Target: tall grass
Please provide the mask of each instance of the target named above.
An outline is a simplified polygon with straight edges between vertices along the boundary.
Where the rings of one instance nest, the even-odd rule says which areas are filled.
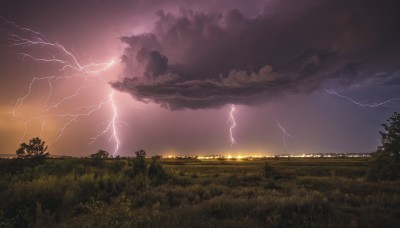
[[[368,162],[364,159],[317,159],[267,160],[268,166],[274,171],[274,175],[266,175],[265,161],[231,161],[161,160],[162,166],[166,172],[163,181],[155,181],[155,174],[164,172],[158,171],[150,175],[143,173],[132,175],[132,163],[128,160],[50,159],[37,166],[9,160],[0,160],[0,227],[237,227],[393,227],[400,226],[400,181],[371,182],[366,177]]]

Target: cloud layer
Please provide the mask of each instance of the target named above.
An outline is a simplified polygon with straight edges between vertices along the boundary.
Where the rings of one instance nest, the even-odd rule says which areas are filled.
[[[139,100],[155,102],[168,109],[193,109],[216,108],[230,103],[250,105],[265,101],[288,92],[309,92],[319,88],[325,81],[333,81],[347,85],[370,78],[385,77],[399,70],[397,66],[400,55],[399,41],[400,16],[396,13],[400,5],[396,0],[385,0],[378,2],[370,0],[354,0],[344,1],[324,0],[320,1],[308,0],[299,2],[294,0],[277,1],[271,0],[266,4],[263,14],[251,17],[246,16],[239,10],[232,10],[223,14],[215,12],[210,13],[188,10],[183,10],[177,15],[161,11],[157,13],[158,18],[151,32],[120,38],[128,45],[122,57],[125,67],[122,81],[112,82],[113,88],[130,93]]]

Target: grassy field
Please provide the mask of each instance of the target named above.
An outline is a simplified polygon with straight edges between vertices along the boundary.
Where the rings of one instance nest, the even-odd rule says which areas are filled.
[[[159,161],[168,176],[161,179],[150,178],[147,174],[131,175],[132,161],[127,159],[96,160],[92,159],[48,159],[39,165],[17,160],[0,160],[0,227],[166,227],[400,227],[400,181],[376,182],[369,181],[365,178],[370,164],[367,158],[292,158],[245,161],[195,160],[177,160],[163,159]]]

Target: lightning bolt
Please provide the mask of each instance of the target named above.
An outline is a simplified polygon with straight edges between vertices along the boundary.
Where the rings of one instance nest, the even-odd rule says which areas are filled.
[[[287,147],[286,137],[294,138],[294,136],[290,135],[282,125],[278,122],[277,123],[279,128],[281,129],[282,133],[282,139],[285,147],[288,152],[288,145]]]
[[[114,149],[113,156],[114,158],[119,149],[120,145],[120,140],[118,137],[117,124],[119,123],[118,118],[118,112],[116,104],[114,98],[114,91],[112,91],[109,96],[108,101],[109,102],[111,103],[112,111],[113,115],[111,120],[109,121],[108,122],[107,126],[104,130],[99,132],[96,136],[92,138],[90,143],[92,143],[98,139],[100,137],[106,134],[111,130],[112,132],[112,137],[115,143],[115,147]]]
[[[75,113],[77,114],[71,113],[56,115],[46,116],[49,117],[68,118],[68,117],[71,118],[69,121],[64,124],[64,126],[59,129],[59,132],[55,141],[57,141],[61,138],[64,133],[65,129],[70,125],[75,122],[80,118],[83,117],[87,117],[98,111],[105,105],[111,102],[108,98],[107,100],[103,101],[102,101],[95,106],[87,109],[89,109],[89,111],[80,113]]]
[[[42,34],[29,28],[22,27],[13,22],[0,17],[1,22],[13,28],[14,33],[8,33],[8,45],[25,49],[32,48],[51,50],[56,54],[49,57],[39,57],[25,52],[19,53],[24,61],[28,59],[35,62],[47,64],[58,65],[58,70],[64,74],[40,77],[33,77],[28,87],[28,92],[17,100],[11,111],[12,117],[24,126],[24,131],[19,143],[21,143],[28,133],[31,122],[41,120],[41,136],[45,132],[46,120],[55,119],[59,121],[64,121],[64,123],[58,130],[53,143],[61,139],[66,129],[81,118],[90,116],[108,105],[112,111],[112,115],[105,129],[98,134],[92,139],[92,143],[101,136],[110,133],[115,144],[114,146],[113,157],[117,154],[121,142],[118,136],[117,124],[119,123],[118,118],[117,106],[114,97],[113,89],[106,98],[93,104],[84,106],[77,107],[74,112],[63,113],[59,114],[51,114],[50,111],[55,111],[67,101],[72,99],[79,98],[80,93],[84,90],[94,85],[95,81],[107,82],[98,75],[104,72],[113,66],[117,61],[114,59],[106,62],[82,64],[80,60],[70,51],[64,46],[57,42],[51,42]],[[49,89],[48,95],[45,100],[46,107],[45,108],[46,113],[27,118],[19,111],[21,107],[32,94],[34,85],[41,81],[47,81]],[[72,93],[49,105],[48,104],[52,96],[55,87],[53,83],[59,80],[68,80],[77,78],[82,80],[82,84]]]
[[[234,117],[234,113],[236,109],[235,105],[232,104],[231,107],[229,114],[229,117],[228,122],[232,123],[231,124],[230,129],[229,127],[229,132],[231,147],[233,147],[233,146],[236,142],[235,138],[234,137],[233,130],[236,126],[236,122]]]
[[[114,99],[114,92],[112,92],[110,96],[110,100],[112,104],[113,116],[111,121],[112,125],[112,132],[115,142],[115,148],[113,153],[113,157],[115,157],[116,153],[117,153],[120,146],[120,141],[118,137],[116,125],[118,118],[118,113],[116,105]]]
[[[399,101],[400,99],[400,98],[393,98],[377,103],[368,104],[366,103],[362,103],[351,98],[347,96],[342,95],[331,89],[325,89],[325,90],[328,94],[333,95],[346,100],[352,103],[361,107],[374,108],[376,108],[392,102]]]

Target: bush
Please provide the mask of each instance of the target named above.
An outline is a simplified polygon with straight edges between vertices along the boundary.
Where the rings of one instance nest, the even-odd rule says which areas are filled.
[[[136,176],[136,175],[146,173],[147,169],[146,161],[145,160],[146,152],[143,150],[139,150],[135,152],[136,157],[133,160],[133,175]]]
[[[167,175],[163,168],[158,162],[158,159],[160,159],[156,157],[152,157],[152,161],[148,169],[148,175],[149,177],[155,185],[158,185],[166,181],[167,179]]]
[[[98,159],[105,159],[109,158],[109,153],[107,151],[101,150],[97,150],[99,151],[95,153],[90,155],[91,158]]]

